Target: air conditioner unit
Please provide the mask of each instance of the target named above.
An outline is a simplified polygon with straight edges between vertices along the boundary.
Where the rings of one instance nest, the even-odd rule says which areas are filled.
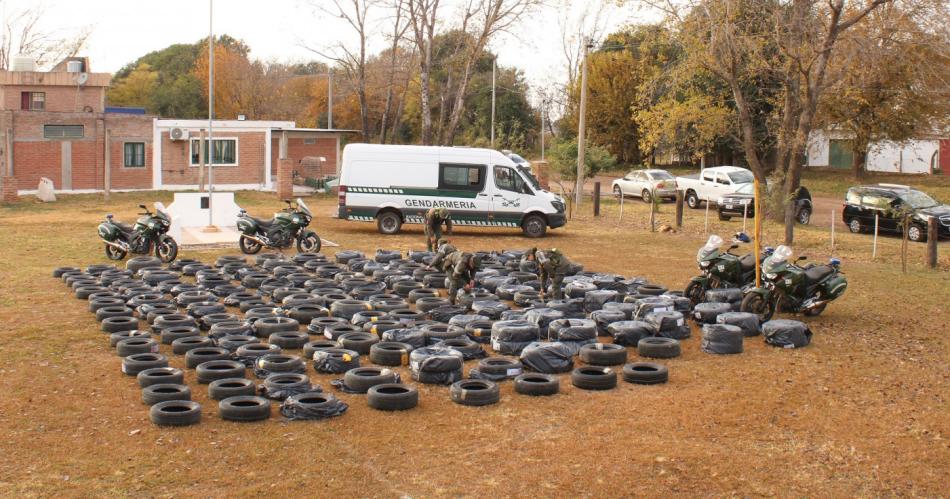
[[[186,140],[189,138],[189,134],[188,130],[181,128],[172,128],[169,133],[170,139],[174,141],[182,140]]]

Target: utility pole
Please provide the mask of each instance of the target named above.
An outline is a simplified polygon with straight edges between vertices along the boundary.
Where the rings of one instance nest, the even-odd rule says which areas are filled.
[[[209,78],[208,83],[209,87],[208,128],[208,207],[209,217],[208,226],[213,227],[213,158],[214,156],[213,137],[214,97],[214,49],[213,26],[213,0],[209,0],[209,36],[208,40],[209,60]]]
[[[493,58],[492,71],[491,103],[491,114],[490,147],[494,149],[495,135],[496,100],[496,58]]]
[[[540,136],[541,146],[541,161],[545,161],[545,110],[546,100],[542,98],[541,105],[541,132]]]
[[[328,129],[333,129],[333,85],[332,68],[328,68]]]
[[[591,43],[588,37],[584,39],[584,53],[582,61],[581,86],[581,91],[579,112],[577,174],[575,189],[575,205],[572,212],[576,212],[582,203],[584,179],[584,168],[586,148],[586,116],[587,94],[587,62],[589,50]]]

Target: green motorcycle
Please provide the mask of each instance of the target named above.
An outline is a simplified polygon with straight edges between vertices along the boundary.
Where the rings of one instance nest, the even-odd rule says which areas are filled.
[[[684,296],[690,299],[693,306],[704,301],[706,290],[718,288],[743,288],[754,284],[755,276],[755,256],[750,253],[743,256],[732,254],[731,250],[738,248],[740,242],[746,243],[750,242],[748,236],[740,232],[735,235],[733,242],[725,251],[720,250],[723,243],[722,238],[717,235],[711,235],[706,243],[697,253],[696,262],[702,274],[698,276],[693,277],[684,290]],[[771,254],[772,248],[765,248],[761,256],[763,259]]]
[[[305,229],[311,222],[313,217],[312,213],[302,199],[298,198],[295,203],[285,199],[288,206],[269,220],[258,219],[250,216],[245,210],[241,210],[238,216],[237,226],[240,233],[239,246],[244,254],[256,254],[263,248],[284,249],[290,247],[295,241],[299,252],[319,252],[322,245],[321,239],[314,231]]]
[[[156,202],[154,206],[156,211],[151,213],[145,205],[140,204],[139,208],[145,210],[132,226],[116,221],[111,214],[106,215],[106,220],[99,224],[98,233],[101,239],[105,244],[105,255],[112,260],[122,260],[129,252],[137,254],[151,254],[153,247],[156,256],[166,263],[173,261],[178,255],[178,243],[167,233],[170,228],[171,220],[162,203]]]
[[[840,269],[840,260],[832,258],[827,265],[817,265],[811,264],[804,267],[789,263],[788,259],[792,253],[791,247],[779,246],[763,264],[763,286],[748,290],[742,300],[740,310],[757,314],[762,322],[770,320],[777,309],[788,312],[816,316],[823,312],[827,304],[841,296],[847,288],[847,281]],[[800,256],[797,261],[804,260],[808,257]]]

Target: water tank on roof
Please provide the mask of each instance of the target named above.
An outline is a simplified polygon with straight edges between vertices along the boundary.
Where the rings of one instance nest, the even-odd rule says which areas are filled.
[[[68,73],[81,73],[83,65],[82,61],[72,60],[73,61],[68,61],[66,65],[66,69]]]
[[[26,54],[17,54],[12,57],[11,62],[11,71],[36,71],[36,62],[34,57]]]

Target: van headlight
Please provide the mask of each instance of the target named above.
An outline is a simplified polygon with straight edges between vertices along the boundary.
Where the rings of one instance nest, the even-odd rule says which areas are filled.
[[[565,205],[563,201],[559,199],[558,199],[551,201],[551,204],[554,209],[559,213],[564,213],[565,211]]]

